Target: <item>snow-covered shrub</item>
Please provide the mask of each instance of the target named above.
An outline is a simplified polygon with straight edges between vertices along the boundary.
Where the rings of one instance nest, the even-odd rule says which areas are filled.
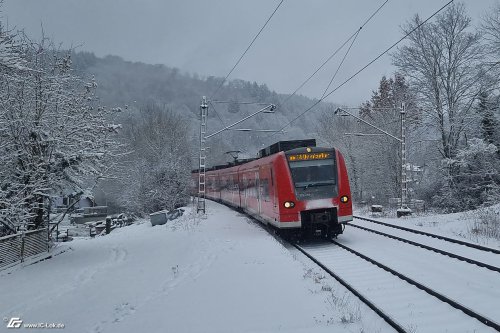
[[[471,224],[469,226],[469,231],[471,238],[476,239],[483,237],[490,238],[500,239],[500,205],[485,207],[481,208],[474,212],[474,217]]]
[[[145,214],[165,209],[170,210],[186,204],[189,199],[189,189],[191,164],[190,151],[188,143],[189,127],[188,122],[172,111],[161,106],[150,104],[133,116],[133,121],[128,121],[124,129],[125,135],[125,143],[131,151],[124,162],[123,170],[120,176],[123,185],[121,199],[122,203],[131,210],[141,214]]]
[[[467,146],[459,150],[455,158],[443,160],[446,165],[443,169],[446,173],[443,178],[442,187],[434,199],[437,204],[447,208],[452,211],[461,211],[474,209],[484,204],[489,204],[499,202],[500,198],[500,161],[497,154],[498,147],[479,138],[474,138],[469,140]]]

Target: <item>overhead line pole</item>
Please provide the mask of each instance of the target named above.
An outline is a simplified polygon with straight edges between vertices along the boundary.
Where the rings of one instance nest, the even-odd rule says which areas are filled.
[[[406,112],[405,103],[403,102],[400,108],[401,132],[401,138],[397,138],[397,137],[380,128],[349,112],[342,108],[337,108],[334,112],[334,114],[338,114],[342,112],[347,114],[367,125],[392,138],[396,140],[400,143],[401,153],[400,186],[400,192],[401,198],[400,207],[400,211],[397,212],[399,218],[402,215],[407,215],[406,213],[411,214],[411,210],[408,208],[407,201],[408,194],[406,164],[407,164],[406,135]],[[347,133],[345,134],[364,136],[359,133]],[[358,108],[348,108],[351,109],[360,109]]]
[[[407,195],[408,191],[407,184],[406,161],[406,126],[405,124],[406,120],[406,116],[405,103],[402,103],[400,111],[401,117],[401,176],[401,202],[400,209],[404,209],[408,210],[407,203]]]
[[[369,126],[387,135],[400,142],[402,142],[402,139],[398,138],[397,137],[378,127],[353,114],[349,112],[342,108],[337,108],[334,112],[334,114],[338,114],[340,112],[344,112],[360,121]]]
[[[197,209],[197,213],[201,211],[205,214],[206,208],[205,201],[206,177],[206,138],[207,124],[208,106],[207,101],[205,96],[203,96],[200,107],[201,124],[200,127],[200,144],[199,157],[198,188]]]
[[[257,111],[242,119],[215,132],[205,137],[207,139],[233,127],[250,118],[262,112],[266,112],[267,109],[269,109],[268,113],[274,112],[274,111],[276,107],[274,104],[270,104],[265,107]]]
[[[209,135],[206,135],[207,131],[208,102],[205,96],[203,96],[200,106],[200,116],[201,120],[200,125],[200,143],[199,158],[198,181],[197,213],[201,211],[204,215],[206,212],[206,160],[207,156],[206,151],[207,149],[206,144],[206,140],[226,130],[228,130],[246,120],[262,112],[267,113],[273,113],[276,107],[274,104],[270,104],[246,117]],[[249,129],[236,129],[234,130],[249,131]],[[270,130],[262,130],[266,132]]]

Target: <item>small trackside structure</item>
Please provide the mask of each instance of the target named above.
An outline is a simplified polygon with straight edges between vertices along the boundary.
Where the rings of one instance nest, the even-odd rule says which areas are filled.
[[[168,221],[173,220],[183,215],[184,211],[183,209],[175,209],[170,211],[166,210],[159,211],[154,213],[150,214],[150,221],[152,225],[153,226],[166,224]]]

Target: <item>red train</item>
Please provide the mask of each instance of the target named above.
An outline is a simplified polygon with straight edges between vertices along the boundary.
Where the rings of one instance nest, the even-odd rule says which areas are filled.
[[[343,232],[345,224],[353,219],[350,188],[347,171],[343,156],[337,149],[316,147],[315,139],[308,140],[282,141],[261,150],[258,158],[231,163],[227,165],[214,167],[206,170],[206,198],[217,200],[248,213],[262,222],[271,225],[285,234],[296,233],[306,236],[320,233],[327,237],[334,237]],[[194,193],[198,191],[198,170],[192,172]]]

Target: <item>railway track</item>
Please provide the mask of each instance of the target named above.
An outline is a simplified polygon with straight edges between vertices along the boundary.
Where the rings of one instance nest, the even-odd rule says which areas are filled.
[[[480,274],[471,281],[498,281],[499,273],[497,269],[500,265],[476,258],[471,258],[423,244],[412,244],[413,240],[401,240],[369,231],[372,238],[374,234],[387,241],[377,243],[390,250],[391,255],[382,253],[382,260],[366,253],[366,249],[355,249],[351,244],[363,244],[363,241],[348,239],[355,229],[354,228],[336,240],[326,241],[321,244],[294,244],[275,235],[279,241],[288,244],[289,249],[298,251],[340,283],[388,323],[395,331],[408,333],[419,332],[442,332],[444,327],[448,332],[500,332],[500,317],[496,309],[500,293],[497,282],[493,282],[492,293],[483,291],[475,300],[470,301],[465,298],[457,298],[449,294],[449,289],[442,290],[442,284],[454,284],[463,270],[468,270],[467,276],[472,271]],[[393,264],[402,258],[385,261],[385,260],[403,252],[387,242],[393,242],[412,250],[428,253],[420,257],[437,256],[446,264],[436,266],[437,276],[443,272],[442,266],[447,266],[444,271],[449,270],[450,277],[440,277],[441,284],[433,285],[421,277],[427,274],[420,275],[411,270],[405,270]],[[468,252],[472,249],[488,256],[498,259],[495,250],[478,246],[468,246]],[[455,290],[469,291],[469,295],[478,291],[478,285],[470,285],[462,279],[463,286],[454,286]],[[448,241],[444,237],[416,231],[416,235]],[[426,273],[433,269],[417,263],[416,269]],[[460,241],[451,243],[455,246],[463,247]],[[368,231],[358,228],[365,235]],[[262,225],[251,217],[257,224]],[[403,230],[409,228],[397,228]]]
[[[452,252],[453,250],[453,245],[451,250],[443,250],[443,244],[438,244],[438,242],[427,242],[421,237],[408,237],[408,235],[401,236],[401,233],[396,234],[386,229],[393,228],[384,224],[382,228],[379,227],[375,229],[355,223],[351,223],[349,226],[382,236],[396,240],[437,253],[471,264],[481,267],[483,267],[495,272],[500,273],[500,262],[500,256],[494,254],[493,249],[484,250],[473,247],[474,251],[482,251],[491,252],[491,254],[483,255],[481,256],[483,261],[473,258],[470,258],[470,253],[463,255]],[[406,230],[408,228],[396,228],[408,233],[413,233]],[[432,247],[429,243],[434,243]],[[489,261],[492,263],[484,262],[484,261]],[[454,242],[451,244],[458,244]],[[426,234],[424,237],[428,237]]]
[[[319,266],[357,296],[398,332],[410,332],[416,330],[426,332],[440,331],[435,327],[447,327],[449,331],[457,332],[462,331],[500,331],[500,325],[496,322],[472,308],[464,305],[435,289],[427,286],[416,279],[362,253],[345,244],[332,240],[333,244],[311,245],[304,245],[292,244],[295,248]],[[417,321],[413,317],[416,312],[419,317]]]
[[[467,247],[476,249],[482,251],[489,252],[497,254],[500,254],[500,250],[488,247],[483,246],[476,244],[455,239],[447,237],[418,230],[395,225],[383,222],[368,218],[354,215],[353,217],[359,220],[362,220],[394,229],[403,230],[411,233],[423,235],[434,238],[446,241],[452,243],[462,245]]]

